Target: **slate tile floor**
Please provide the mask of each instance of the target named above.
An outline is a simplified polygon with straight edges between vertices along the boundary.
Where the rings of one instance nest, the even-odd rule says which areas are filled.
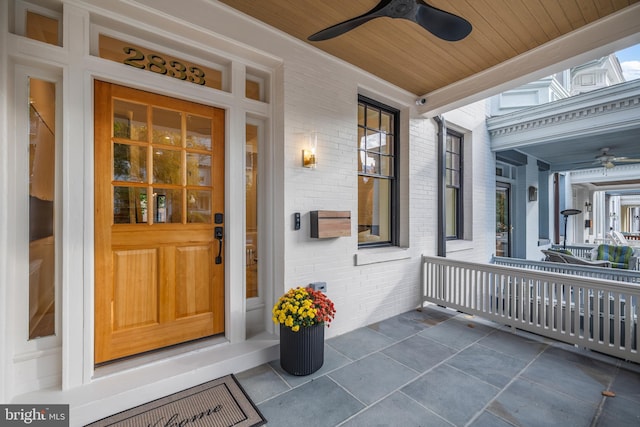
[[[485,427],[534,426],[640,426],[640,366],[587,351],[519,331],[515,335],[508,327],[431,305],[421,312],[413,311],[327,340],[325,344],[325,360],[322,368],[311,376],[297,377],[285,373],[275,361],[235,375],[268,421],[269,426],[324,427],[363,427],[388,426],[409,427],[462,426]],[[615,392],[615,397],[602,396],[604,389]]]

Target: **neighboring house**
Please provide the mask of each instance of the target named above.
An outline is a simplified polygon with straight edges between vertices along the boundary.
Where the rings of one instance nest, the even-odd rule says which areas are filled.
[[[82,424],[231,372],[239,372],[277,358],[277,335],[270,316],[273,303],[288,288],[323,281],[338,313],[326,335],[332,337],[416,308],[420,302],[422,256],[444,252],[451,258],[488,263],[495,250],[495,188],[497,164],[487,125],[487,102],[479,101],[432,119],[420,114],[415,95],[233,11],[215,2],[197,2],[211,14],[205,17],[209,30],[171,15],[180,2],[107,2],[65,1],[63,13],[20,1],[0,3],[0,175],[0,402],[71,403],[72,424]],[[350,235],[324,239],[311,237],[312,211],[350,212]],[[446,175],[441,187],[446,208],[446,247],[438,249],[438,132],[446,154]],[[515,167],[513,177],[519,187],[539,180],[535,161],[525,169]],[[316,168],[303,167],[303,151],[313,151]]]
[[[636,197],[623,195],[640,191],[637,178],[640,174],[640,165],[634,164],[599,165],[596,157],[608,146],[616,147],[636,135],[640,127],[638,101],[640,85],[638,81],[625,82],[619,62],[614,53],[604,57],[502,93],[489,99],[492,117],[487,120],[492,147],[497,159],[497,201],[506,203],[507,209],[499,204],[497,212],[497,254],[532,259],[541,259],[540,249],[564,241],[563,218],[555,213],[567,208],[578,208],[584,212],[571,219],[567,238],[568,242],[585,243],[603,242],[610,227],[616,230],[635,231]],[[571,153],[587,144],[593,148],[593,156],[586,159],[571,159]],[[632,143],[635,148],[631,157],[640,158],[640,149]],[[624,217],[623,223],[616,220],[616,215]]]

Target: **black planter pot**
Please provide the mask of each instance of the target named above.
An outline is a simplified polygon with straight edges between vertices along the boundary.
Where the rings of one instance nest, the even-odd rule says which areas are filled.
[[[316,324],[309,327],[303,327],[298,332],[294,332],[289,328],[281,324],[280,327],[280,363],[282,368],[287,372],[293,375],[300,376],[308,375],[313,373],[322,367],[324,360],[324,324]]]

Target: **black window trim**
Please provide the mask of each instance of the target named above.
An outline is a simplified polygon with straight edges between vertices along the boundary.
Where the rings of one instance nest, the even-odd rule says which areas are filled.
[[[399,236],[400,232],[399,215],[399,205],[400,195],[398,178],[400,169],[400,140],[399,136],[400,126],[400,110],[394,108],[363,95],[358,95],[358,104],[362,103],[373,106],[393,115],[393,133],[394,137],[393,148],[393,177],[387,179],[391,180],[390,210],[390,226],[391,236],[390,241],[380,242],[370,242],[358,243],[358,248],[388,247],[399,246]],[[368,174],[357,172],[357,176],[373,176]],[[377,174],[375,177],[380,178]]]
[[[456,236],[446,236],[446,240],[462,240],[464,236],[464,162],[465,158],[464,153],[464,146],[465,142],[463,133],[447,128],[445,133],[460,139],[460,150],[459,157],[460,155],[459,168],[459,182],[457,198],[457,206],[458,214],[456,218]]]

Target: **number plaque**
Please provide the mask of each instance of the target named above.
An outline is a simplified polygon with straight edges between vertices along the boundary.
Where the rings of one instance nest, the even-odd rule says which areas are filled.
[[[101,34],[99,38],[99,53],[100,57],[148,71],[216,89],[222,89],[222,71],[196,64],[165,54],[161,53]]]

